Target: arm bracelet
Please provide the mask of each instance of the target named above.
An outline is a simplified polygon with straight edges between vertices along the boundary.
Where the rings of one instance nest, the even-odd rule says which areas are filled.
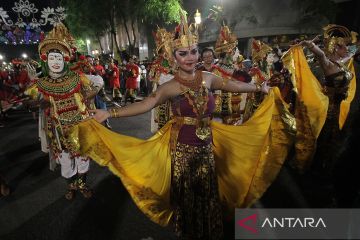
[[[111,108],[110,110],[109,108],[110,117],[115,118],[119,117],[119,116],[118,112],[116,108]]]

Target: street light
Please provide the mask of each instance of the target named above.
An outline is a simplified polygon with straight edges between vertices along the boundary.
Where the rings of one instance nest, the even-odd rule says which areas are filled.
[[[201,14],[197,8],[195,15],[194,16],[196,26],[197,25],[201,24],[201,20],[202,22],[201,18]]]
[[[26,59],[28,57],[26,53],[23,53],[22,56],[22,58]]]
[[[0,54],[0,60],[3,60],[4,59],[3,55]]]

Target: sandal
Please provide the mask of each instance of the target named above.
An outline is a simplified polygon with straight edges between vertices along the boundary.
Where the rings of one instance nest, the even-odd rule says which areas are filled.
[[[92,190],[87,186],[85,182],[86,182],[86,175],[83,175],[79,176],[77,183],[77,187],[80,192],[83,196],[85,198],[91,198],[93,194]]]
[[[72,200],[75,196],[75,190],[71,190],[69,189],[65,194],[65,198],[68,200]]]
[[[86,198],[91,198],[93,194],[92,190],[91,190],[86,187],[83,187],[85,188],[79,190],[85,199]]]
[[[68,185],[68,189],[66,193],[65,192],[65,197],[67,200],[71,200],[75,197],[75,193],[77,189],[77,187],[75,183],[71,183]]]

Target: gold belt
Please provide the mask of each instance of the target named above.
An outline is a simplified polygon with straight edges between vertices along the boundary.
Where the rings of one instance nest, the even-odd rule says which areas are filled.
[[[199,120],[199,119],[191,117],[186,117],[174,116],[175,121],[185,125],[196,125],[194,126],[203,125],[208,125],[210,122],[210,117],[205,117]]]
[[[189,125],[196,126],[196,136],[200,139],[204,141],[208,139],[211,135],[210,122],[210,117],[205,117],[200,119],[196,118],[188,117],[174,116],[175,123],[172,127],[171,132],[171,139],[170,144],[171,150],[175,150],[179,131],[182,125]]]

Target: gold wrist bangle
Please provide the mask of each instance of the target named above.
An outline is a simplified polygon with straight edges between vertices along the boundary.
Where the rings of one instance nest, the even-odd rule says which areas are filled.
[[[261,92],[261,88],[262,88],[261,84],[257,83],[254,84],[256,88],[255,91],[256,92]]]
[[[119,117],[119,115],[116,109],[114,108],[113,108],[109,110],[110,114],[110,117],[115,118]]]

